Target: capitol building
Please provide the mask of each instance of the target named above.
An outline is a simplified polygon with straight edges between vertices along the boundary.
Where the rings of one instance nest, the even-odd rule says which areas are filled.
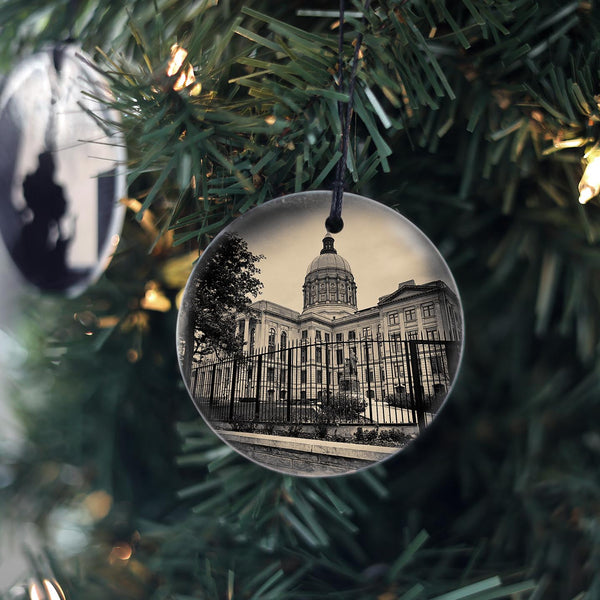
[[[395,289],[378,298],[374,306],[359,310],[357,302],[357,285],[350,263],[338,253],[332,235],[326,234],[319,254],[309,262],[300,293],[303,299],[301,312],[268,300],[253,301],[244,314],[236,315],[236,332],[243,345],[243,355],[221,356],[205,355],[193,366],[190,381],[191,393],[201,412],[216,423],[259,422],[314,424],[329,404],[343,398],[341,412],[334,418],[339,422],[359,424],[426,426],[448,393],[457,367],[462,337],[461,306],[455,291],[441,279],[419,284],[412,280],[398,282]],[[282,278],[290,272],[281,272]]]
[[[243,338],[245,351],[251,353],[283,349],[300,341],[323,342],[351,342],[355,340],[430,340],[458,341],[462,338],[460,305],[456,293],[440,279],[417,285],[413,279],[397,283],[397,288],[380,297],[375,306],[358,310],[357,305],[357,286],[350,264],[336,250],[333,237],[328,233],[323,239],[321,252],[309,264],[302,288],[303,310],[299,312],[267,300],[253,302],[248,313],[238,318],[238,334]]]

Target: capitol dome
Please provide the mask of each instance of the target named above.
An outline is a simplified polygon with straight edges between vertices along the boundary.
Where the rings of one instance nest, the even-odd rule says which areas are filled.
[[[330,233],[322,239],[323,245],[320,254],[309,264],[303,285],[304,307],[303,313],[313,312],[322,316],[331,317],[352,314],[357,311],[356,292],[356,286],[350,265],[346,259],[339,255],[334,247],[334,240]]]

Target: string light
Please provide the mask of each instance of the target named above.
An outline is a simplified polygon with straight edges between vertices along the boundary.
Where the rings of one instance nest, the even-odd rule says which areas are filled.
[[[120,562],[127,562],[131,557],[133,553],[133,549],[127,542],[122,542],[115,545],[111,550],[109,557],[109,563],[114,564]]]
[[[45,588],[48,600],[65,600],[64,594],[59,584],[55,581],[51,581],[45,578],[43,582]]]
[[[29,594],[30,600],[42,600],[43,596],[45,595],[43,591],[41,591],[37,584],[38,583],[32,582],[29,587]]]
[[[43,589],[39,586],[37,582],[32,582],[29,586],[29,596],[30,600],[65,600],[65,595],[61,587],[56,580],[43,579]]]
[[[579,191],[579,202],[583,205],[600,193],[600,153],[595,153],[589,160],[578,187]]]
[[[171,48],[171,57],[166,72],[169,77],[179,74],[173,86],[174,91],[179,91],[189,86],[196,81],[193,67],[190,63],[186,69],[182,69],[184,62],[188,55],[187,50],[175,43]],[[202,87],[198,81],[189,91],[190,96],[196,96],[200,94]]]
[[[155,282],[151,281],[147,283],[144,297],[141,299],[140,304],[141,308],[145,310],[151,310],[161,312],[168,312],[171,307],[171,302],[162,292],[159,287]]]

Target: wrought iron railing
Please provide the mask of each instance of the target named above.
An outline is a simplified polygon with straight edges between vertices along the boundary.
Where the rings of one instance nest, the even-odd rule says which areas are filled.
[[[197,406],[209,421],[233,422],[244,421],[311,424],[327,418],[338,424],[400,424],[426,426],[437,411],[448,393],[454,377],[460,352],[460,342],[436,340],[405,340],[397,339],[370,339],[328,342],[300,340],[284,348],[272,347],[263,351],[223,360],[205,359],[191,371],[191,389]]]

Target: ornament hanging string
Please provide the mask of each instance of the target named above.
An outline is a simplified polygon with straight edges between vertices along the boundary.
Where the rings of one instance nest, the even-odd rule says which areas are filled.
[[[347,164],[347,157],[353,108],[353,100],[355,89],[359,55],[363,37],[363,32],[359,31],[356,38],[348,91],[348,102],[344,111],[344,103],[338,100],[338,110],[341,126],[341,139],[340,146],[341,156],[336,167],[336,173],[333,188],[330,214],[325,223],[327,231],[331,233],[339,233],[343,227],[343,221],[341,217],[344,187],[344,180]],[[344,42],[343,35],[345,12],[345,0],[340,0],[338,59],[338,81],[337,85],[338,91],[343,91],[344,81],[343,56],[344,58],[343,46]],[[362,19],[363,26],[366,20],[366,13],[369,8],[370,0],[365,0]]]

